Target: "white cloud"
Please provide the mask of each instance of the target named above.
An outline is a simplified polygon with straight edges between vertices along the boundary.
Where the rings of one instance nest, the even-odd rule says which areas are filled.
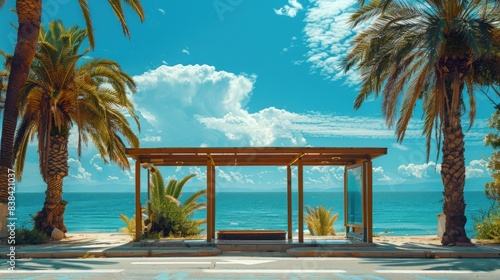
[[[100,159],[101,159],[101,162],[102,160],[99,154],[95,154],[97,155],[94,155],[90,161],[90,162],[94,167],[96,170],[101,171],[104,169],[99,165],[96,162],[95,164],[95,160]]]
[[[306,14],[304,31],[307,45],[309,49],[307,62],[311,63],[313,69],[318,71],[327,78],[333,80],[337,80],[341,78],[345,78],[348,84],[357,84],[359,81],[359,76],[357,72],[353,71],[349,71],[346,76],[340,68],[340,64],[351,45],[350,39],[355,33],[349,27],[347,23],[351,13],[356,10],[357,4],[357,0],[338,0],[334,1],[326,0],[312,0],[312,7],[307,10]]]
[[[151,136],[149,135],[143,138],[141,138],[141,141],[148,142],[161,142],[161,136]]]
[[[111,175],[107,177],[107,180],[112,181],[117,181],[120,179],[116,176],[111,176]]]
[[[207,127],[224,133],[229,140],[241,140],[248,143],[253,146],[263,146],[276,145],[278,141],[290,146],[302,146],[306,144],[306,136],[315,137],[350,137],[373,138],[394,138],[394,132],[386,127],[385,122],[382,118],[364,117],[355,117],[332,115],[326,115],[312,112],[303,114],[292,113],[285,110],[270,107],[251,114],[245,110],[234,111],[228,113],[221,118],[197,116],[197,119]],[[421,138],[421,129],[415,124],[409,126],[406,134],[406,138]]]
[[[243,177],[244,177],[241,173],[232,171],[231,170],[230,174],[233,179],[234,177],[235,182],[240,183],[244,182]]]
[[[93,166],[97,169],[95,170],[101,171],[104,169],[100,166],[94,163]]]
[[[182,53],[189,55],[190,55],[189,49],[187,48],[186,48],[182,50]]]
[[[146,128],[146,133],[142,137],[142,147],[150,145],[187,146],[218,146],[222,145],[241,146],[308,146],[308,138],[355,138],[378,139],[395,139],[394,131],[388,129],[383,117],[346,116],[313,112],[297,113],[273,107],[264,108],[251,113],[247,107],[257,78],[256,75],[236,74],[215,69],[215,67],[207,65],[181,65],[169,66],[163,65],[134,78],[138,86],[138,93],[132,96],[134,104],[143,118],[141,125]],[[410,123],[405,135],[405,139],[423,139],[422,134],[423,121],[414,118]],[[476,126],[467,133],[468,141],[478,138],[482,140],[484,133],[473,134]],[[404,151],[408,147],[394,143],[394,148]],[[163,131],[161,135],[154,135],[153,131]]]
[[[295,47],[296,47],[296,43],[297,37],[293,36],[291,39],[291,42],[288,47],[283,48],[282,51],[283,53],[287,52],[291,49]]]
[[[296,0],[289,0],[288,3],[290,5],[286,5],[278,9],[274,9],[275,13],[278,15],[282,15],[287,16],[293,18],[296,16],[298,11],[303,9],[303,7],[301,3],[300,3]]]
[[[196,174],[195,178],[196,178],[200,181],[205,181],[206,179],[206,170],[203,170],[199,167],[190,167],[189,170],[190,173],[192,173]]]
[[[384,170],[383,167],[379,166],[380,167],[373,167],[372,169],[373,179],[376,181],[387,183],[393,182],[396,179],[389,176],[387,175]]]
[[[489,173],[487,169],[487,163],[485,160],[481,159],[482,160],[472,160],[466,168],[466,178],[483,177],[490,177]]]
[[[71,158],[68,159],[68,164],[70,168],[69,175],[71,177],[76,179],[80,181],[89,182],[93,181],[92,180],[92,175],[91,173],[86,171],[86,170],[82,165],[82,163],[78,160]]]
[[[431,161],[423,164],[415,164],[411,163],[407,165],[402,165],[398,167],[398,174],[402,176],[402,178],[406,179],[410,179],[414,178],[423,179],[435,178],[436,179],[441,178],[441,164],[437,164]],[[472,160],[466,167],[466,178],[485,177],[489,177],[489,172],[487,168],[487,162],[482,159],[478,160]]]
[[[313,184],[317,186],[325,187],[332,186],[338,186],[343,185],[344,177],[344,166],[313,166],[304,170],[307,175],[306,179],[309,184]]]
[[[217,177],[221,178],[225,180],[225,182],[232,182],[232,178],[231,175],[228,174],[221,169],[220,169],[218,170],[217,171]]]
[[[402,145],[398,143],[393,143],[392,146],[394,148],[399,149],[397,150],[408,151],[409,149],[409,147]]]
[[[164,15],[165,15],[165,11],[163,9],[159,8],[158,11]]]
[[[225,139],[221,139],[221,134],[213,130],[209,130],[193,116],[197,115],[207,117],[222,117],[229,112],[237,112],[247,105],[257,76],[243,74],[239,75],[224,71],[217,71],[214,66],[202,65],[179,65],[171,66],[163,65],[155,69],[134,77],[138,87],[138,92],[132,96],[133,101],[141,118],[141,125],[146,129],[150,128],[154,131],[163,131],[160,138],[153,138],[154,134],[148,132],[140,137],[151,142],[140,141],[147,146],[153,144],[157,146],[161,143],[162,145],[183,146],[199,146],[203,144],[209,146],[221,145]],[[204,135],[201,142],[200,135]]]
[[[404,177],[402,178],[420,178],[418,179],[434,177],[440,174],[441,165],[431,161],[427,163],[419,164],[410,163],[407,165],[400,165],[398,168],[398,173]]]
[[[206,65],[180,65],[170,66],[162,65],[156,69],[147,72],[134,78],[138,86],[138,94],[133,95],[134,101],[139,103],[142,94],[142,98],[146,98],[148,102],[142,102],[138,105],[144,105],[144,103],[163,102],[152,104],[156,107],[162,109],[161,114],[152,114],[153,116],[158,115],[165,115],[168,111],[164,111],[166,106],[173,110],[179,106],[192,108],[202,115],[220,115],[226,112],[239,109],[246,104],[251,93],[256,76],[237,75],[224,71],[216,71],[215,67]],[[168,101],[171,104],[161,104]],[[147,97],[143,95],[147,93]],[[148,109],[147,112],[151,113]]]
[[[130,171],[128,170],[124,170],[123,172],[125,176],[126,174],[126,178],[127,177],[129,181],[133,181],[135,178],[135,170],[133,167]]]

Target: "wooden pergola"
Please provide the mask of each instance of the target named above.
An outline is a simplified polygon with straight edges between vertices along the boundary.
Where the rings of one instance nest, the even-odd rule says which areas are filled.
[[[141,165],[150,164],[157,166],[206,166],[207,182],[207,242],[211,242],[215,237],[216,176],[215,171],[217,166],[285,166],[287,170],[288,239],[292,239],[292,177],[291,166],[297,166],[298,196],[298,238],[300,243],[304,242],[303,195],[304,188],[303,177],[303,166],[345,166],[364,165],[367,171],[364,176],[365,187],[363,189],[364,196],[363,205],[364,227],[368,229],[368,237],[366,241],[371,242],[372,192],[372,170],[371,159],[387,154],[387,148],[350,148],[328,147],[230,147],[201,147],[197,148],[178,147],[174,148],[141,148],[127,149],[127,154],[136,161],[135,167],[136,241],[140,238],[142,220],[140,194],[141,178]]]

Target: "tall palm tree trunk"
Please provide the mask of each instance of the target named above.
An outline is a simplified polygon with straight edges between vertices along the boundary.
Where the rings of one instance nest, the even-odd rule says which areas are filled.
[[[63,217],[67,202],[62,199],[63,189],[63,180],[68,174],[68,138],[63,136],[55,135],[57,136],[50,136],[50,146],[48,158],[47,185],[46,196],[44,206],[41,211],[36,214],[35,219],[35,228],[42,230],[50,236],[54,228],[57,228],[63,232],[67,232]]]
[[[440,60],[440,69],[444,69],[442,75],[446,89],[446,96],[444,102],[444,118],[442,126],[443,138],[441,175],[444,188],[444,196],[443,211],[446,217],[445,230],[442,239],[442,245],[470,244],[471,242],[466,233],[465,227],[467,220],[465,213],[466,204],[464,198],[465,177],[464,136],[461,121],[462,92],[464,89],[464,82],[458,78],[464,76],[470,69],[470,56],[466,55],[460,57],[445,57]]]
[[[5,102],[0,150],[0,237],[7,237],[8,195],[8,171],[13,165],[13,148],[14,138],[18,116],[17,100],[19,96],[19,91],[24,84],[27,78],[31,64],[34,58],[38,41],[41,17],[42,5],[42,0],[16,0],[16,10],[19,24],[18,29],[17,41],[13,57],[9,78]]]
[[[442,147],[443,157],[441,171],[441,175],[444,187],[444,198],[443,211],[446,217],[445,231],[442,240],[442,245],[454,245],[458,243],[471,243],[466,234],[465,227],[467,220],[465,213],[466,204],[464,198],[465,175],[464,136],[460,122],[460,116],[455,116],[456,124],[454,125],[445,124],[443,130],[443,149]]]

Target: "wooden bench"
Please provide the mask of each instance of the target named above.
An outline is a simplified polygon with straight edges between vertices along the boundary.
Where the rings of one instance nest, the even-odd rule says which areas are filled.
[[[286,240],[286,232],[283,230],[221,230],[217,232],[217,236],[219,240]]]

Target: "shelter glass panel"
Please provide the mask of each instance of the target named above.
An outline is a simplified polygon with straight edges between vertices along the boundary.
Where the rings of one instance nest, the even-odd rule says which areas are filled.
[[[346,200],[347,206],[346,208],[347,212],[347,217],[346,226],[363,226],[363,166],[359,165],[351,168],[346,168],[347,178],[347,202]]]

